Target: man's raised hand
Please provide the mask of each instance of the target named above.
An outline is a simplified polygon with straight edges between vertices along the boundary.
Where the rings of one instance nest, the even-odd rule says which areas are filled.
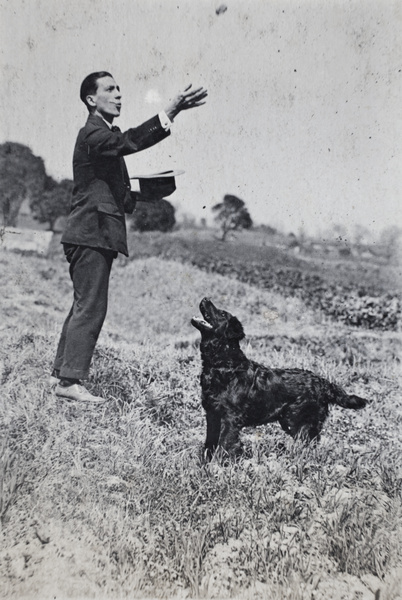
[[[181,111],[200,106],[206,103],[205,99],[208,95],[206,90],[202,87],[196,89],[192,89],[192,83],[185,88],[183,92],[177,94],[169,103],[165,110],[166,113],[170,120],[173,120]]]

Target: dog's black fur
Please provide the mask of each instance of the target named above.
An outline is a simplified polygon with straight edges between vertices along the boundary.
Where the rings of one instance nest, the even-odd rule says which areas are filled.
[[[203,318],[194,317],[190,323],[201,332],[201,345],[202,371],[201,375],[202,405],[206,412],[207,430],[205,445],[205,459],[210,460],[218,446],[234,457],[241,450],[240,431],[244,427],[261,425],[278,420],[284,431],[294,437],[309,442],[319,440],[321,430],[329,411],[329,404],[336,404],[344,408],[359,409],[364,407],[368,401],[355,395],[349,395],[337,385],[309,371],[297,368],[287,369],[272,369],[248,359],[242,351],[239,343],[245,336],[242,325],[236,317],[225,311],[218,309],[209,299],[204,298],[199,305]]]

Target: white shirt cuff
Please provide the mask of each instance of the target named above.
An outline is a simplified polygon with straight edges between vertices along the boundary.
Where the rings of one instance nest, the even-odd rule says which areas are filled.
[[[169,130],[172,125],[172,122],[168,117],[165,112],[166,111],[160,111],[158,115],[162,127],[165,131]]]

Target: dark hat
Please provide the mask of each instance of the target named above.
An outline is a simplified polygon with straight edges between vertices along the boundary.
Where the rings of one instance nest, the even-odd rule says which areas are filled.
[[[147,175],[141,175],[130,177],[130,179],[139,179],[140,194],[144,197],[144,200],[159,200],[172,194],[176,190],[175,177],[184,173],[184,170],[168,171]]]

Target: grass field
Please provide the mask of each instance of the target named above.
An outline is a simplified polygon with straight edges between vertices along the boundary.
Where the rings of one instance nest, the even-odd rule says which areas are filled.
[[[63,402],[49,390],[47,381],[61,325],[72,300],[66,265],[58,253],[50,260],[4,252],[0,252],[1,315],[0,480],[0,597],[13,599],[32,598],[232,598],[285,600],[396,600],[402,598],[402,403],[400,391],[400,334],[398,330],[355,328],[307,304],[302,299],[204,270],[186,262],[147,255],[132,261],[117,260],[113,270],[109,314],[98,345],[88,387],[110,399],[102,409]],[[277,424],[244,431],[245,456],[238,463],[225,467],[216,462],[206,467],[200,460],[206,422],[200,403],[198,334],[189,323],[204,295],[241,318],[247,335],[243,348],[247,355],[268,365],[307,367],[370,400],[367,409],[357,412],[334,408],[327,422],[318,448],[302,448],[288,439]],[[281,268],[294,257],[279,256],[272,268]],[[386,275],[383,271],[379,293],[386,294]],[[225,260],[231,262],[230,249]]]

